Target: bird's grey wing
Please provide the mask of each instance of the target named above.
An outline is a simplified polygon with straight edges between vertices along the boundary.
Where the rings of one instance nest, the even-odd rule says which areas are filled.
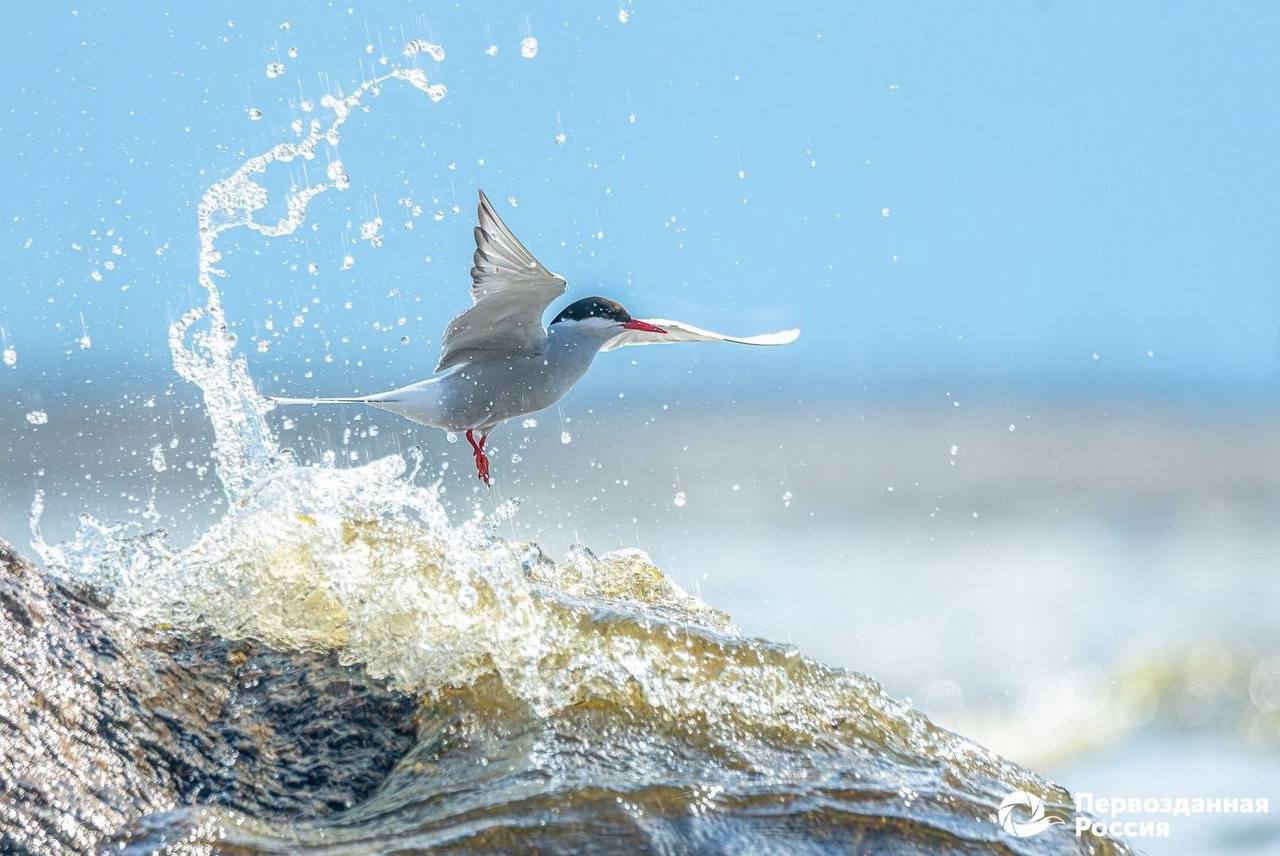
[[[603,350],[610,350],[625,346],[634,345],[669,344],[687,342],[709,342],[722,341],[748,345],[767,346],[785,345],[795,341],[800,335],[799,328],[745,337],[735,337],[699,328],[682,322],[665,319],[641,319],[645,322],[666,329],[666,334],[637,330],[628,330],[612,338],[604,345]]]
[[[476,246],[471,272],[473,306],[452,320],[445,331],[437,372],[488,354],[526,352],[540,348],[547,340],[542,317],[548,305],[566,291],[566,280],[545,268],[520,242],[498,216],[482,190],[479,195],[478,224],[474,230]]]

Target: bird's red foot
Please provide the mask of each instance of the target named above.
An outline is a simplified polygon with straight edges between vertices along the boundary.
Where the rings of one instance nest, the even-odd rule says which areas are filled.
[[[466,433],[466,437],[473,449],[478,476],[478,478],[488,486],[490,485],[490,476],[489,461],[483,450],[488,436],[482,435],[478,443],[474,440],[473,431],[469,429]]]

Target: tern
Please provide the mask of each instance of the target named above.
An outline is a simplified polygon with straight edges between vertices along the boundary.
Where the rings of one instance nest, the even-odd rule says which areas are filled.
[[[669,319],[634,319],[620,303],[594,295],[570,303],[544,328],[541,318],[551,303],[566,292],[567,279],[548,270],[521,244],[480,191],[471,287],[472,306],[449,322],[444,334],[441,355],[433,377],[398,389],[367,396],[328,398],[272,398],[276,404],[363,404],[387,411],[427,426],[465,434],[471,447],[479,479],[490,485],[490,464],[484,448],[491,431],[508,419],[543,410],[558,402],[582,378],[599,352],[631,345],[718,341],[760,346],[785,345],[798,339],[799,329],[746,337],[728,336]]]

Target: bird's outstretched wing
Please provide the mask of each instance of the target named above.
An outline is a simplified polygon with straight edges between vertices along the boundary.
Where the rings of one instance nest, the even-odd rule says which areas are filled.
[[[800,335],[800,329],[791,329],[777,332],[745,337],[735,337],[703,329],[678,321],[663,319],[641,319],[646,322],[666,330],[666,334],[635,330],[628,330],[612,338],[604,345],[603,350],[610,350],[629,345],[641,345],[722,341],[748,345],[767,346],[785,345],[795,341]]]
[[[487,355],[527,352],[541,347],[547,339],[542,317],[548,305],[566,291],[566,279],[544,268],[499,218],[482,190],[479,194],[478,223],[474,230],[476,246],[471,274],[473,306],[453,319],[445,330],[438,372]]]

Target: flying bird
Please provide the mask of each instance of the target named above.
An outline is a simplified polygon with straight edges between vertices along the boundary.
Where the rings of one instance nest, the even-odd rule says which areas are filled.
[[[484,450],[489,434],[505,420],[545,409],[558,401],[584,376],[598,352],[633,345],[720,341],[751,345],[783,345],[797,340],[799,329],[747,337],[729,336],[668,319],[634,319],[620,303],[601,297],[587,297],[570,303],[544,328],[541,318],[551,303],[566,292],[567,280],[545,268],[516,238],[480,191],[471,287],[472,306],[451,321],[444,332],[441,355],[433,377],[398,389],[367,396],[331,398],[273,398],[276,404],[363,404],[403,416],[415,422],[453,432],[464,432],[471,447],[479,479],[490,484],[490,464]]]

